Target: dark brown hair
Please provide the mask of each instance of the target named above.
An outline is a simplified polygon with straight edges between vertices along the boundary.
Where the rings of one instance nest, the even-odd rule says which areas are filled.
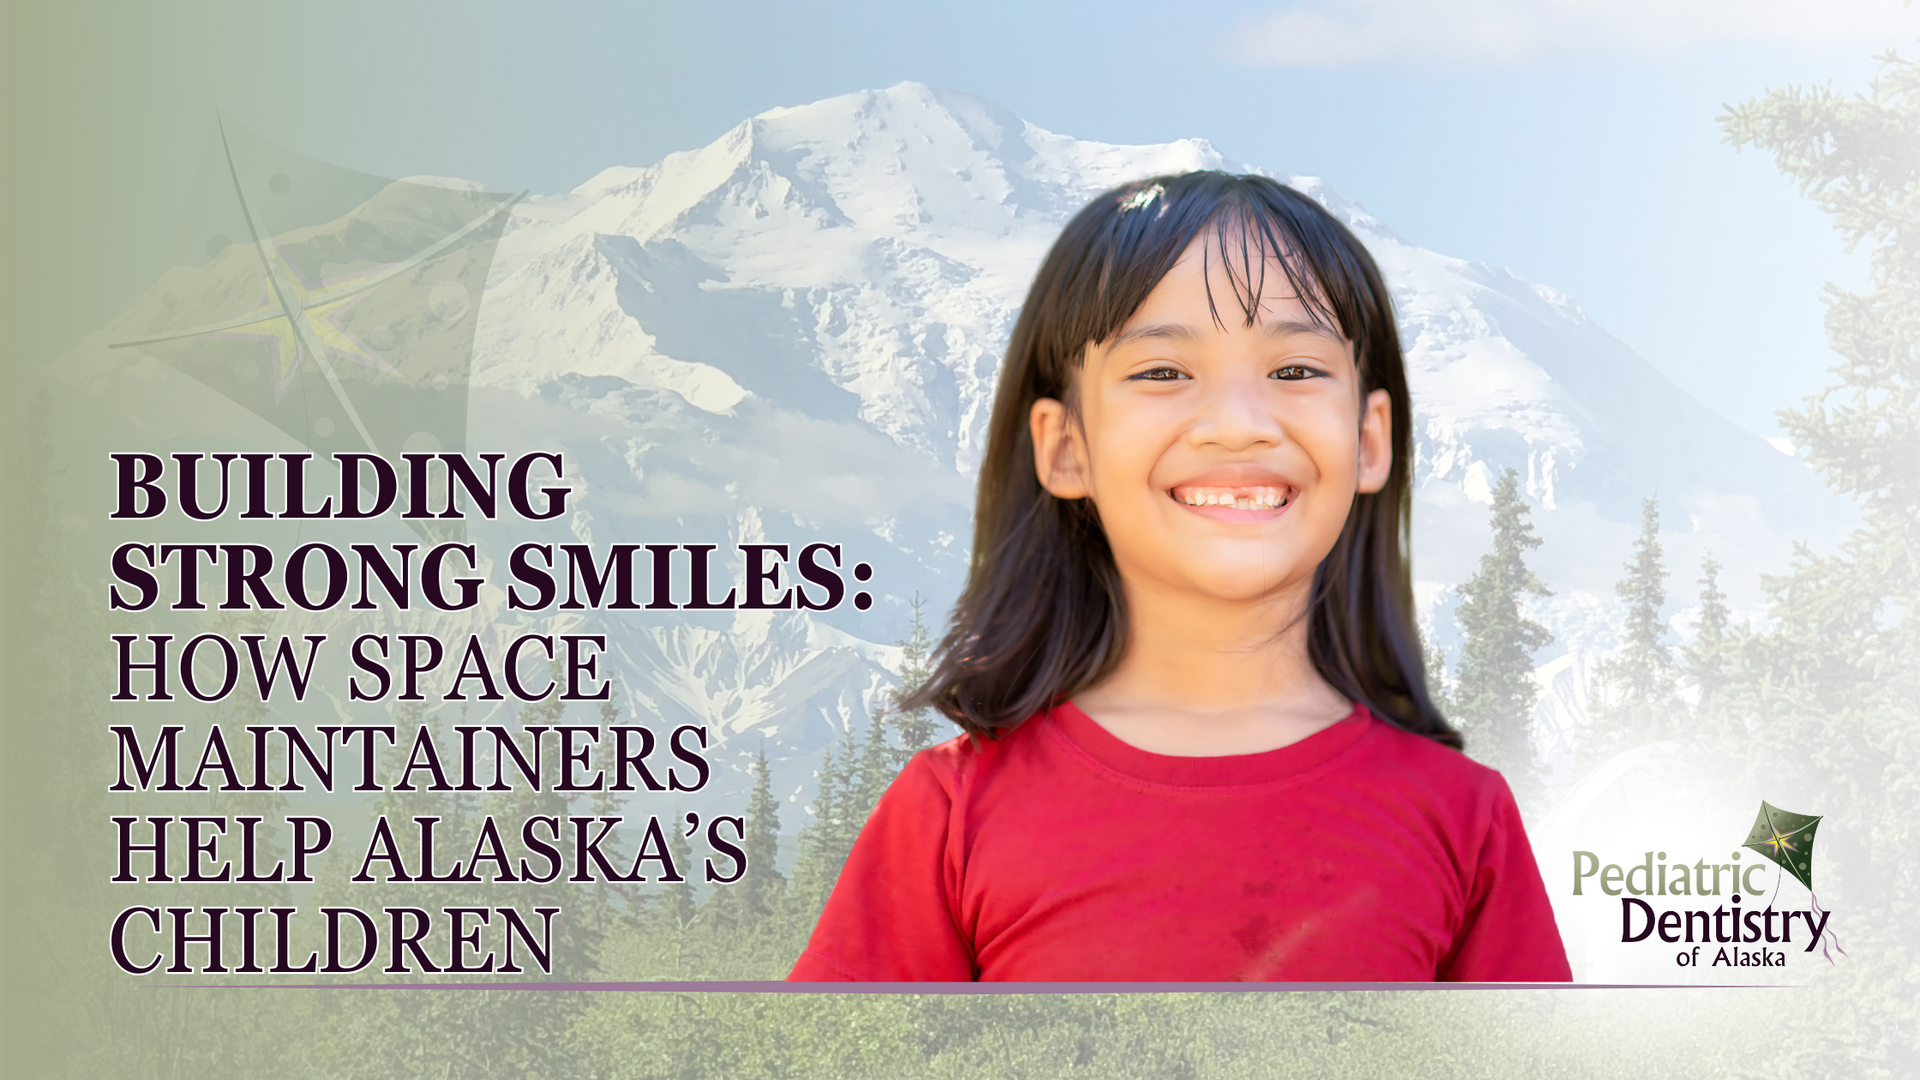
[[[1357,495],[1341,534],[1315,574],[1308,615],[1309,658],[1330,685],[1386,721],[1458,749],[1462,739],[1433,706],[1426,689],[1406,552],[1411,500],[1412,424],[1403,360],[1389,295],[1371,257],[1349,230],[1313,200],[1267,177],[1198,172],[1139,181],[1100,195],[1068,224],[1043,263],[1017,321],[1000,376],[979,481],[970,572],[931,677],[906,704],[936,707],[971,734],[992,737],[1105,677],[1122,656],[1126,627],[1125,597],[1110,546],[1089,499],[1056,499],[1038,484],[1028,417],[1036,399],[1068,399],[1087,346],[1115,335],[1197,237],[1213,229],[1226,279],[1249,327],[1257,319],[1265,269],[1276,261],[1312,316],[1352,342],[1364,394],[1382,388],[1390,394],[1393,462],[1383,489]]]

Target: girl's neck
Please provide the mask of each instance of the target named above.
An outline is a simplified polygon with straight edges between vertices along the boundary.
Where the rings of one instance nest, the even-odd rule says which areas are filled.
[[[1319,676],[1308,655],[1305,611],[1310,581],[1288,594],[1252,601],[1232,601],[1167,593],[1131,584],[1128,589],[1128,638],[1122,660],[1104,680],[1074,697],[1075,704],[1112,734],[1137,748],[1173,756],[1219,756],[1263,752],[1299,741],[1347,717],[1353,706]]]

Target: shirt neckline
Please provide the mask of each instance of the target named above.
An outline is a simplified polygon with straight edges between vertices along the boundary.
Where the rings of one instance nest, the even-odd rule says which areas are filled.
[[[1203,787],[1254,784],[1290,779],[1326,763],[1364,738],[1372,728],[1372,714],[1358,702],[1346,718],[1294,743],[1271,750],[1248,754],[1205,757],[1170,756],[1146,751],[1121,741],[1068,700],[1047,711],[1058,732],[1094,760],[1126,776],[1153,783]]]

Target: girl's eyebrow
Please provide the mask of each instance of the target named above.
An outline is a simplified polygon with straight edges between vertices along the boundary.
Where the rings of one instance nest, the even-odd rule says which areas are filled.
[[[1106,346],[1109,350],[1140,340],[1175,340],[1190,341],[1198,338],[1200,334],[1191,327],[1184,324],[1151,324],[1118,333]]]
[[[1268,337],[1284,337],[1299,334],[1307,334],[1323,337],[1345,344],[1347,340],[1336,331],[1319,323],[1294,320],[1278,320],[1262,324],[1262,333]]]
[[[1197,339],[1200,335],[1193,327],[1183,324],[1151,324],[1118,333],[1105,347],[1110,350],[1141,340],[1172,340],[1189,341]],[[1283,319],[1262,322],[1260,332],[1266,337],[1286,337],[1302,333],[1326,338],[1345,344],[1345,338],[1332,329],[1312,322]]]

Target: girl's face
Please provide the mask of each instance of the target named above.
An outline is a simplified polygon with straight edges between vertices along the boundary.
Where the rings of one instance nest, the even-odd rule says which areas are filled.
[[[1198,238],[1111,341],[1089,346],[1076,383],[1077,417],[1056,399],[1036,401],[1030,416],[1040,483],[1056,497],[1092,499],[1128,590],[1254,602],[1307,595],[1316,567],[1336,543],[1356,494],[1380,490],[1392,464],[1389,399],[1385,389],[1363,394],[1351,343],[1335,331],[1321,328],[1290,287],[1276,257],[1269,257],[1255,322],[1248,327],[1220,268],[1219,235],[1211,230]],[[1214,319],[1203,258],[1210,270],[1223,328]]]

